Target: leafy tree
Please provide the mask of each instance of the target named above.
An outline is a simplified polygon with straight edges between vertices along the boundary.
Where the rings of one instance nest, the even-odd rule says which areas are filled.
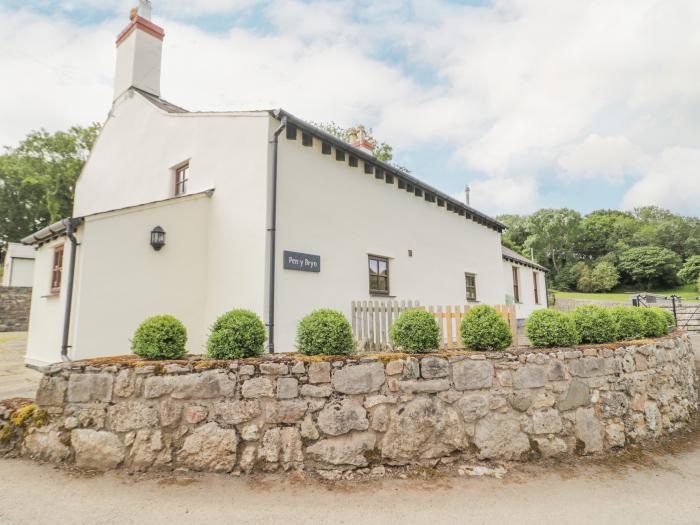
[[[681,263],[680,257],[669,249],[653,246],[631,248],[620,255],[619,269],[631,282],[643,286],[649,289],[656,285],[671,285],[676,283],[676,275]]]
[[[619,282],[619,274],[614,265],[606,260],[602,260],[596,264],[591,273],[591,282],[593,291],[600,292],[606,292],[614,288]]]
[[[593,282],[591,276],[591,271],[589,266],[584,264],[581,270],[580,276],[577,282],[576,289],[581,292],[585,292],[588,293],[594,291]]]
[[[505,224],[507,228],[502,237],[503,244],[519,253],[524,252],[524,246],[530,234],[528,227],[528,217],[523,215],[509,215],[505,214],[496,217],[499,221]]]
[[[529,216],[527,228],[530,234],[525,243],[525,248],[533,250],[536,255],[536,259],[547,261],[551,266],[555,273],[559,272],[567,260],[573,259],[574,253],[574,247],[577,239],[579,224],[582,216],[574,210],[564,208],[560,209],[542,209]]]
[[[581,276],[583,269],[586,265],[586,263],[582,261],[568,263],[555,277],[555,284],[559,289],[566,290],[574,290],[577,288],[577,284]]]
[[[31,132],[16,148],[8,148],[0,157],[0,249],[8,242],[17,241],[28,234],[63,218],[71,215],[75,183],[100,130],[99,124],[93,124],[87,127],[74,126],[67,131],[59,131],[52,134],[44,130]]]
[[[613,210],[599,210],[591,213],[582,220],[579,226],[579,233],[576,244],[576,252],[581,256],[594,259],[610,253],[618,252],[629,248],[628,243],[639,227],[637,219],[630,213]]]
[[[678,273],[678,277],[682,282],[687,283],[692,283],[696,281],[700,275],[700,255],[696,255],[688,258],[683,265],[681,269]]]

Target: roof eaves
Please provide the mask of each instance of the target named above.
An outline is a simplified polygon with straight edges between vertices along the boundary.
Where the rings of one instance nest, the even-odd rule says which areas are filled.
[[[282,109],[278,109],[270,112],[278,121],[283,117],[287,117],[287,121],[324,141],[329,142],[355,156],[376,165],[422,190],[431,193],[467,214],[474,220],[474,217],[478,217],[488,225],[501,232],[507,228],[505,224],[469,206],[405,172],[386,162],[379,160],[372,155],[361,150],[317,127],[301,119]]]

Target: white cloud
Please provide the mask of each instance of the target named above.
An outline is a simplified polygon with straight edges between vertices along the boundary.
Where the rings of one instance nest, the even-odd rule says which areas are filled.
[[[625,136],[603,137],[596,134],[591,134],[583,142],[563,147],[558,163],[565,171],[565,175],[570,178],[581,178],[585,179],[602,178],[619,181],[627,176],[643,173],[650,163],[650,159],[639,146],[632,143]]]
[[[504,213],[513,213],[522,214],[535,211],[539,206],[537,181],[533,177],[519,178],[509,178],[495,177],[470,183],[470,206],[493,215]],[[465,192],[461,192],[452,196],[465,203]]]
[[[700,148],[688,148],[676,147],[664,150],[659,159],[655,162],[646,176],[630,188],[624,196],[622,204],[625,209],[647,205],[658,205],[671,208],[677,211],[697,216],[700,208]]]
[[[512,187],[526,189],[529,202],[537,202],[542,175],[558,172],[573,180],[622,179],[628,175],[652,177],[666,150],[700,147],[700,68],[699,3],[695,0],[556,0],[494,0],[494,6],[472,7],[446,1],[423,2],[392,0],[380,3],[323,0],[259,2],[251,0],[154,1],[154,21],[166,27],[162,86],[164,97],[191,109],[249,109],[281,106],[305,118],[320,121],[333,120],[346,125],[363,122],[373,127],[379,137],[395,146],[398,162],[406,149],[439,144],[441,151],[451,150],[464,168],[484,174],[484,194],[506,208]],[[115,35],[126,24],[128,9],[136,0],[90,0],[62,4],[65,14],[90,5],[115,13],[115,18],[99,25],[78,25],[65,18],[0,8],[0,32],[3,36],[0,64],[3,74],[0,144],[15,144],[28,130],[42,126],[54,129],[105,117],[111,98]],[[189,21],[197,15],[241,13],[257,4],[268,25],[265,32],[242,27],[223,33],[207,34]],[[669,207],[686,206],[682,197],[663,200]]]

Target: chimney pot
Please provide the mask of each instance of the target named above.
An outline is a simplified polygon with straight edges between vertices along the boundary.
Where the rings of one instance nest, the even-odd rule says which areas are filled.
[[[350,130],[350,137],[352,146],[359,149],[363,149],[367,151],[371,154],[373,154],[374,146],[367,138],[367,133],[365,128],[363,125],[359,125],[354,128]]]

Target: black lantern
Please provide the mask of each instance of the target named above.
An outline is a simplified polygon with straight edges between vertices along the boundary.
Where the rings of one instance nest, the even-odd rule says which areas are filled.
[[[165,244],[165,232],[162,227],[156,225],[151,232],[150,243],[154,250],[159,251]]]

